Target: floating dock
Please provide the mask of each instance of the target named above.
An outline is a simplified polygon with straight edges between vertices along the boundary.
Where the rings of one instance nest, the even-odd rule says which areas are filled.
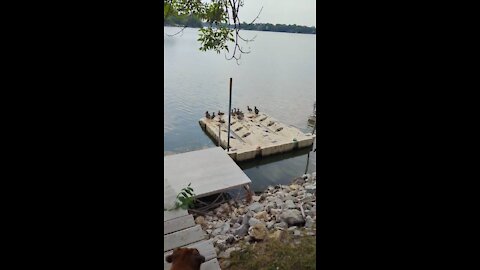
[[[250,184],[251,180],[248,177],[228,155],[221,147],[216,147],[207,149],[172,155],[164,157],[164,207],[168,209],[174,206],[177,194],[190,183],[195,194],[195,198],[200,198]],[[200,270],[220,270],[220,268],[215,249],[211,240],[207,240],[206,234],[202,229],[200,225],[195,224],[193,216],[186,210],[180,209],[164,211],[164,270],[170,269],[171,264],[166,262],[165,258],[172,253],[174,248],[181,247],[197,248],[200,254],[204,256],[206,261],[201,264]]]
[[[255,114],[246,112],[241,120],[236,116],[231,116],[231,122],[230,151],[227,152],[231,158],[237,161],[243,161],[253,159],[257,157],[273,155],[274,154],[288,152],[297,149],[312,146],[316,135],[308,133],[303,133],[295,127],[283,124],[272,117],[264,113]],[[212,120],[204,117],[199,120],[199,125],[225,149],[227,149],[228,115],[216,116]]]

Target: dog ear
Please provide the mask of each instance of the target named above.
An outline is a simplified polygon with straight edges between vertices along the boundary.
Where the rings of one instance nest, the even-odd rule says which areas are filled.
[[[192,252],[192,254],[197,255],[199,255],[200,254],[198,250],[199,249],[193,249]]]
[[[199,262],[200,260],[200,264],[204,263],[205,261],[205,257],[201,255],[197,255],[196,257]]]
[[[172,263],[173,261],[173,254],[170,255],[169,254],[166,258],[166,260],[168,263]]]

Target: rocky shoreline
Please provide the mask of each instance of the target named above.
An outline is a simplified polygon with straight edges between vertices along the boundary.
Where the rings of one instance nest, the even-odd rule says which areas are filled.
[[[305,236],[315,237],[316,233],[316,172],[294,179],[290,185],[269,186],[266,191],[251,197],[251,202],[247,203],[245,199],[240,202],[232,200],[211,211],[205,216],[196,216],[195,220],[207,233],[207,238],[211,240],[222,264],[228,263],[231,252],[242,250],[242,247],[259,241],[267,241],[272,238],[280,240],[290,233],[296,239]],[[228,267],[225,264],[222,268]]]

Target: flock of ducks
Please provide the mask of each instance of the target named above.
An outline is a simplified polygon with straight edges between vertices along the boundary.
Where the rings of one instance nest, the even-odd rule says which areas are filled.
[[[238,116],[236,117],[240,120],[244,118],[244,113],[238,108],[233,108],[232,112],[231,110],[231,115],[234,116]],[[249,113],[253,113],[251,112],[254,111],[257,116],[259,113],[258,107],[254,106],[254,110],[253,111],[247,104],[247,109]],[[210,116],[210,114],[207,110],[205,113],[205,117],[208,119],[214,119],[216,115],[215,116],[215,112],[213,112]],[[218,116],[222,117],[225,113],[219,110],[217,113]]]

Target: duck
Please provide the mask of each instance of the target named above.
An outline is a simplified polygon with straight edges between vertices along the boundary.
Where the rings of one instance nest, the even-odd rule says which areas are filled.
[[[210,115],[208,111],[205,112],[205,117],[208,119],[210,119]]]
[[[255,109],[255,114],[257,114],[258,116],[259,111],[255,105],[254,111]]]
[[[212,119],[216,118],[215,117],[215,112],[213,112],[211,118]]]
[[[224,115],[224,113],[219,110],[218,113],[219,116]]]
[[[247,104],[247,109],[251,114],[252,110]]]

